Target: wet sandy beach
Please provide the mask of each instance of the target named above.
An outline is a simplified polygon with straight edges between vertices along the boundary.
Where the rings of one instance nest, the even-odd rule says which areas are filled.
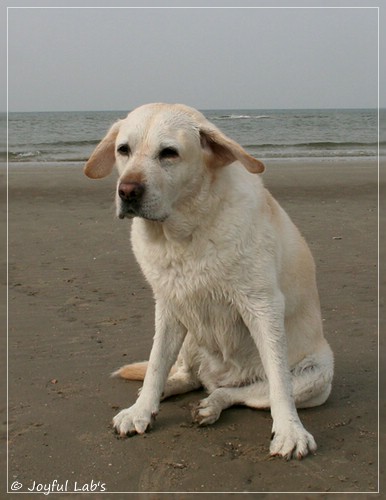
[[[373,492],[377,490],[378,459],[377,214],[377,161],[311,161],[298,163],[266,162],[265,184],[290,215],[308,241],[315,258],[325,334],[335,354],[336,368],[332,394],[324,406],[299,412],[304,425],[314,436],[318,444],[317,454],[300,462],[268,458],[271,423],[270,413],[239,407],[230,408],[212,427],[199,428],[191,423],[190,408],[205,394],[200,391],[172,398],[163,403],[153,430],[148,434],[123,440],[114,435],[110,423],[116,412],[134,402],[140,383],[108,378],[110,373],[123,364],[148,358],[154,329],[152,294],[132,255],[129,240],[129,222],[116,219],[113,204],[115,177],[93,182],[82,175],[82,166],[33,166],[11,165],[9,173],[9,486],[17,481],[23,493],[44,485],[75,491],[146,492]],[[3,197],[2,218],[6,214]],[[105,493],[91,498],[106,498]]]

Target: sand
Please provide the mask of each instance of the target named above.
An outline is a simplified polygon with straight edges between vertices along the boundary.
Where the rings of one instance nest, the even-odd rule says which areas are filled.
[[[265,184],[291,216],[309,243],[316,260],[325,334],[335,353],[336,367],[332,395],[323,407],[299,411],[301,419],[318,443],[317,454],[302,461],[287,462],[267,456],[272,422],[268,412],[236,407],[225,411],[217,423],[207,428],[199,428],[191,423],[190,407],[205,395],[202,391],[172,398],[163,404],[155,425],[150,433],[124,440],[116,438],[109,423],[119,409],[134,403],[140,383],[109,378],[109,373],[124,363],[148,358],[153,334],[153,297],[132,255],[129,240],[129,221],[115,219],[113,201],[115,177],[94,181],[83,177],[81,165],[10,165],[9,177],[9,484],[23,492],[44,487],[68,491],[89,490],[119,492],[374,492],[378,489],[377,226],[377,161],[309,161],[288,163],[267,161]],[[4,364],[1,373],[4,382],[6,368]],[[5,218],[4,196],[1,214]],[[3,408],[3,430],[6,416]]]

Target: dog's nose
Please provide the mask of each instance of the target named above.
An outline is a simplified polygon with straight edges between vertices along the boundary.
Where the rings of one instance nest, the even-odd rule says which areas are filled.
[[[136,182],[123,182],[119,184],[118,190],[118,194],[121,199],[122,200],[127,202],[138,201],[142,198],[143,194],[144,194],[145,188],[144,184]]]

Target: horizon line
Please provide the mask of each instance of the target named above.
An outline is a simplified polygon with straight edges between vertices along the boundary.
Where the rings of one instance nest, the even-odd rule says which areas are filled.
[[[197,107],[196,109],[203,111],[216,111],[220,110],[233,111],[247,110],[268,111],[277,111],[284,110],[282,111],[305,110],[318,110],[322,111],[335,110],[384,110],[386,107],[371,106],[369,107],[364,106],[352,107],[342,106],[344,107],[277,107],[273,108],[249,107],[214,107],[210,108],[204,107]],[[137,106],[131,108],[99,109],[70,109],[66,110],[62,109],[34,110],[0,110],[0,114],[23,113],[68,113],[85,112],[83,113],[92,112],[115,112],[130,111],[135,110]]]

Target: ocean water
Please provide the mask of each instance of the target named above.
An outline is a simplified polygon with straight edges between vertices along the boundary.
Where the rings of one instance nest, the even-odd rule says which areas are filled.
[[[357,158],[376,157],[378,153],[378,111],[373,109],[357,109],[353,110],[209,110],[203,111],[206,117],[227,134],[241,144],[251,154],[259,159],[336,158]],[[92,112],[50,112],[28,113],[9,113],[8,124],[8,158],[11,163],[39,162],[85,162],[95,147],[113,122],[127,115],[127,111]],[[0,132],[2,137],[6,137],[6,114],[1,114],[0,119]],[[381,153],[385,153],[386,137],[381,135],[380,142]],[[7,147],[1,147],[0,158],[3,162],[7,157]],[[380,110],[380,121],[386,120],[386,110]]]

